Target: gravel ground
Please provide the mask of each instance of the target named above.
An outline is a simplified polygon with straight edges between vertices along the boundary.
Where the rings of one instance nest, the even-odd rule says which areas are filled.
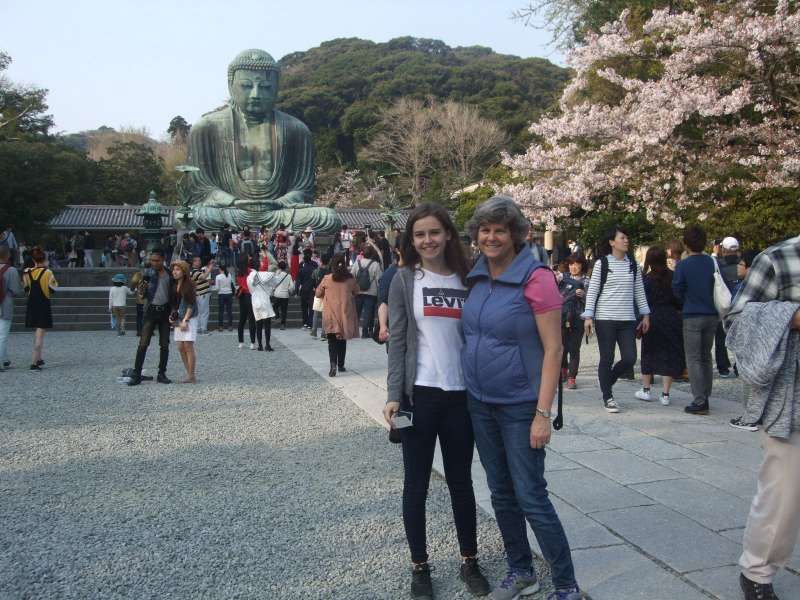
[[[144,384],[136,389],[115,383],[119,370],[132,364],[137,337],[100,333],[48,333],[43,373],[28,372],[31,335],[11,335],[12,370],[0,373],[0,598],[135,598],[394,599],[408,597],[408,555],[400,513],[402,466],[399,449],[388,443],[385,432],[278,343],[274,354],[237,350],[233,334],[214,334],[199,341],[197,386]],[[469,598],[456,576],[459,560],[446,485],[434,475],[429,501],[427,531],[438,599]],[[485,572],[494,584],[504,571],[502,543],[494,521],[479,512],[479,545]],[[172,352],[169,373],[176,380],[183,372],[177,352]],[[152,372],[157,360],[157,344],[153,341],[146,365]]]

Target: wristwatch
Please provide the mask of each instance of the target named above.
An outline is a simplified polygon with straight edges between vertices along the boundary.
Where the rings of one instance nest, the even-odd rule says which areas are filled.
[[[549,410],[545,411],[546,410],[542,410],[537,407],[534,411],[545,418],[550,419],[551,417],[551,413]]]

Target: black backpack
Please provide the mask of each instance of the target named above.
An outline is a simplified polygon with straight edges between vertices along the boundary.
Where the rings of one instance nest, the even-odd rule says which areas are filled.
[[[358,286],[361,291],[367,291],[371,288],[372,279],[369,270],[369,268],[374,261],[370,259],[365,268],[359,260],[358,264],[358,268],[356,276],[356,281]]]
[[[595,301],[594,310],[596,314],[597,304],[601,295],[608,277],[609,267],[607,255],[598,260],[601,264],[601,276],[600,285]],[[634,313],[638,312],[636,307],[635,292],[636,276],[638,272],[638,266],[635,260],[629,257],[630,266],[629,268],[629,272],[633,273],[634,277],[633,285],[634,283]]]

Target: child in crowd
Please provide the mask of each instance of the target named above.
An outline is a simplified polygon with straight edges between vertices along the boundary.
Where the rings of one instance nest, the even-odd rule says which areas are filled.
[[[109,310],[112,314],[115,322],[118,336],[125,336],[125,313],[127,301],[127,297],[130,291],[126,285],[126,277],[122,274],[116,274],[112,279],[113,286],[109,292]]]

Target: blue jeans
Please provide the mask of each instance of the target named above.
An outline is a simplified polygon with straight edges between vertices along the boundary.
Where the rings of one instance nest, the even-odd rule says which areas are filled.
[[[527,537],[525,519],[530,523],[545,559],[551,565],[553,584],[558,589],[569,588],[576,585],[570,547],[558,515],[549,499],[544,474],[545,450],[530,447],[530,427],[534,416],[536,404],[532,402],[509,405],[489,404],[480,401],[469,395],[469,408],[475,439],[481,462],[486,472],[493,508],[504,543],[509,569],[516,571],[526,571],[532,569],[532,555]]]

